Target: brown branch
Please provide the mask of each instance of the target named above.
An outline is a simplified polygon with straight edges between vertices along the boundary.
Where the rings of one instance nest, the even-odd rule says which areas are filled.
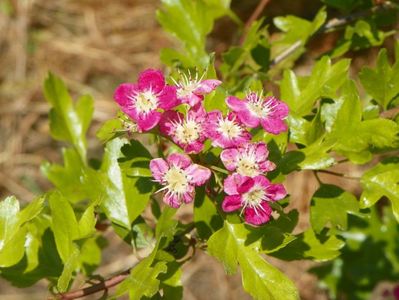
[[[396,107],[382,112],[380,113],[380,117],[384,118],[388,118],[389,119],[394,118],[398,113],[399,115],[399,107]]]
[[[368,17],[374,13],[381,11],[394,9],[398,9],[398,6],[388,1],[377,5],[372,8],[368,10],[363,11],[350,15],[339,18],[334,18],[329,21],[317,31],[313,34],[312,39],[319,34],[329,32],[335,30],[348,24],[364,18]],[[291,55],[302,46],[307,42],[299,40],[286,49],[272,60],[270,63],[270,67],[276,65]]]
[[[66,300],[76,299],[84,297],[101,291],[106,291],[110,288],[116,286],[129,276],[131,268],[118,274],[104,281],[85,288],[65,293],[60,293],[56,295],[55,294],[55,299]]]
[[[316,170],[316,172],[320,173],[324,173],[330,175],[336,176],[349,179],[354,180],[358,180],[362,179],[360,177],[356,177],[348,175],[341,173],[336,172],[327,170]]]
[[[271,0],[260,0],[260,1],[255,9],[249,18],[246,22],[244,26],[244,33],[241,38],[240,40],[240,44],[242,44],[246,37],[248,30],[251,25],[261,14],[266,6],[270,1]]]

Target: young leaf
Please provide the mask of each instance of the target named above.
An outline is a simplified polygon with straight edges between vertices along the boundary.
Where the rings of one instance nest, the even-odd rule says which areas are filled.
[[[391,67],[389,63],[387,54],[386,49],[382,49],[379,54],[377,60],[377,65],[374,70],[368,67],[363,68],[359,75],[361,82],[367,93],[371,95],[384,109],[387,109],[391,100],[399,94],[399,60]]]
[[[311,221],[312,227],[316,233],[320,233],[327,224],[330,227],[336,227],[341,230],[347,230],[347,220],[348,218],[347,213],[356,213],[359,209],[359,205],[355,196],[350,193],[343,190],[337,186],[325,184],[321,186],[314,194],[311,201]]]
[[[361,208],[365,208],[373,206],[378,200],[385,196],[391,201],[393,213],[399,223],[399,160],[396,156],[383,161],[363,174],[361,181],[363,192],[360,199],[360,204]]]
[[[243,224],[231,224],[225,220],[224,227],[212,235],[208,241],[208,252],[222,262],[227,273],[231,274],[235,273],[239,264],[241,269],[243,285],[244,289],[256,299],[273,299],[278,300],[299,299],[298,293],[295,286],[286,276],[263,259],[253,246],[246,246],[246,238],[248,233]]]
[[[65,85],[61,79],[50,73],[44,83],[44,92],[47,100],[52,107],[49,116],[51,133],[54,139],[65,141],[71,143],[79,154],[82,162],[86,163],[86,150],[87,144],[85,135],[92,118],[93,110],[93,101],[91,97],[87,95],[83,96],[77,101],[76,105],[74,105]]]

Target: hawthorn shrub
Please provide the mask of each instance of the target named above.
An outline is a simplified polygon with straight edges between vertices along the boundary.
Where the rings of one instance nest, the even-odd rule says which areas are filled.
[[[41,171],[55,187],[21,209],[17,198],[11,196],[0,202],[0,275],[17,287],[28,287],[46,278],[53,298],[74,299],[116,287],[109,297],[113,299],[128,294],[131,299],[182,299],[181,267],[193,258],[198,249],[220,260],[229,275],[241,271],[243,288],[255,299],[299,299],[299,292],[291,280],[264,258],[270,256],[285,260],[311,260],[321,263],[311,269],[332,299],[367,299],[380,281],[398,282],[399,274],[399,139],[398,109],[399,101],[399,43],[394,50],[395,61],[391,63],[386,49],[381,49],[375,67],[364,66],[359,74],[348,75],[352,60],[342,57],[348,52],[379,46],[395,32],[389,30],[396,22],[399,6],[397,2],[362,0],[350,1],[324,0],[325,5],[311,21],[291,15],[272,19],[277,32],[272,39],[264,19],[256,20],[257,12],[245,26],[230,8],[230,0],[163,0],[156,16],[162,27],[181,41],[181,49],[163,49],[160,56],[166,70],[144,69],[135,82],[121,84],[115,88],[114,99],[121,112],[102,126],[97,135],[104,146],[102,159],[93,159],[87,151],[86,133],[90,125],[93,112],[93,99],[86,94],[73,102],[62,79],[50,73],[44,83],[44,94],[51,107],[49,114],[51,136],[56,140],[65,142],[62,165],[44,162]],[[127,268],[110,278],[69,291],[77,275],[91,281],[101,275],[96,273],[106,241],[103,229],[112,230],[135,251],[146,248],[148,255],[135,264],[126,261]],[[301,232],[296,231],[299,211],[286,208],[291,201],[283,183],[289,173],[312,171],[320,186],[310,200],[309,228]],[[216,19],[229,17],[241,31],[241,40],[216,57],[205,46]],[[308,41],[331,31],[337,31],[341,38],[316,60],[307,76],[300,76],[293,71],[296,62],[307,50]],[[320,172],[358,181],[362,189],[359,196],[321,179]],[[361,165],[365,171],[357,178],[330,169],[340,164]],[[187,204],[192,210],[192,220],[184,222],[175,218],[176,211]],[[386,297],[398,297],[399,287],[385,293]],[[276,88],[278,96],[265,89],[265,83]],[[336,15],[340,13],[342,17],[328,18],[327,11]]]

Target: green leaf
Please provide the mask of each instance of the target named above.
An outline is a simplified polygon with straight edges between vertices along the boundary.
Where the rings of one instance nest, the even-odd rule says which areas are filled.
[[[195,226],[197,230],[199,237],[203,239],[207,239],[215,232],[220,229],[223,225],[223,220],[220,216],[215,205],[217,205],[206,195],[205,191],[205,187],[197,188],[194,205],[194,218]],[[220,201],[221,194],[217,197]],[[215,199],[216,203],[220,202]]]
[[[269,254],[283,260],[288,260],[311,259],[315,261],[327,261],[335,258],[340,255],[340,249],[346,244],[335,236],[316,236],[312,229],[309,229],[304,232],[297,235],[295,240],[294,240],[285,247],[277,251]]]
[[[208,252],[222,262],[227,273],[231,274],[235,273],[239,264],[241,269],[243,285],[244,289],[256,299],[285,299],[299,299],[299,295],[295,286],[286,276],[263,259],[261,255],[257,252],[253,246],[246,246],[247,231],[243,224],[231,224],[225,220],[224,227],[212,235],[208,241]]]
[[[307,78],[299,80],[293,72],[289,70],[285,71],[283,77],[280,87],[281,93],[281,98],[290,106],[290,112],[296,116],[303,116],[309,113],[312,109],[315,103],[319,98],[335,96],[336,91],[345,81],[347,77],[347,73],[350,63],[350,61],[346,59],[340,61],[333,65],[331,63],[329,56],[325,56],[317,62],[313,68],[311,75]]]
[[[129,298],[135,300],[140,300],[143,296],[152,297],[159,290],[160,280],[156,278],[162,273],[166,273],[167,269],[166,261],[160,261],[154,262],[158,249],[158,244],[149,256],[140,261],[131,271],[129,277],[124,280],[117,288],[116,297],[120,296],[129,291]]]
[[[74,203],[89,197],[92,192],[89,181],[87,168],[83,165],[78,153],[75,149],[64,149],[61,151],[63,152],[64,166],[56,164],[51,164],[47,161],[41,165],[41,171],[53,184],[70,202]]]
[[[25,251],[25,243],[29,249],[29,242],[27,232],[28,230],[27,223],[37,217],[43,209],[44,197],[40,197],[33,201],[20,212],[19,201],[13,196],[11,196],[0,202],[0,267],[8,267],[16,264],[23,258]]]
[[[116,119],[107,120],[100,128],[97,132],[96,135],[99,140],[104,143],[105,143],[116,137],[120,136],[120,135],[124,133],[120,132],[123,128],[123,124],[121,120],[121,119],[118,118]]]
[[[175,233],[178,222],[175,220],[173,218],[176,213],[177,210],[168,206],[165,206],[159,219],[155,230],[155,234],[156,240],[160,243],[162,237],[166,238],[164,239],[160,248],[161,248],[166,245],[172,240]]]
[[[92,98],[86,95],[81,97],[77,102],[75,106],[65,86],[61,79],[50,73],[44,83],[44,93],[47,100],[52,107],[49,115],[50,121],[50,128],[53,138],[71,143],[79,154],[82,162],[86,163],[86,152],[87,144],[85,135],[92,118],[94,108]]]
[[[71,254],[65,262],[64,268],[61,275],[58,280],[57,285],[57,287],[60,292],[64,292],[68,290],[69,284],[72,278],[73,272],[78,266],[79,262],[79,258],[80,252],[76,246],[75,245]]]
[[[83,238],[87,237],[91,235],[95,232],[95,228],[96,220],[94,210],[94,204],[92,204],[85,210],[80,219],[78,223],[79,233],[79,238]]]
[[[363,189],[360,200],[360,204],[361,208],[365,208],[373,206],[376,202],[384,196],[388,198],[391,202],[394,215],[397,221],[399,222],[399,159],[396,157],[392,157],[381,162],[363,174],[361,181]]]
[[[348,218],[347,213],[357,213],[359,209],[359,205],[355,196],[350,193],[343,190],[339,186],[325,184],[320,186],[318,190],[313,194],[311,202],[311,218],[310,218],[313,230],[317,233],[320,233],[327,224],[330,227],[335,227],[341,230],[347,230],[347,220]]]
[[[157,11],[157,20],[165,30],[171,33],[183,43],[185,51],[184,56],[181,54],[176,55],[177,60],[182,60],[181,57],[190,64],[185,67],[192,67],[197,66],[206,67],[209,57],[205,50],[206,36],[211,32],[215,20],[221,16],[231,14],[229,9],[230,1],[222,0],[200,0],[196,1],[186,0],[162,0],[161,9]],[[169,50],[167,61],[173,61],[171,56],[173,53]]]
[[[51,227],[54,233],[56,243],[58,252],[63,262],[66,263],[73,254],[75,250],[74,240],[79,238],[79,228],[77,220],[74,212],[72,207],[68,201],[60,192],[54,192],[49,195],[49,205],[51,210],[52,216],[52,222]]]
[[[377,65],[375,69],[372,69],[368,67],[364,67],[360,73],[359,77],[363,86],[367,93],[371,95],[384,109],[388,108],[389,104],[393,98],[399,94],[399,60],[391,67],[388,60],[386,49],[382,49],[379,54],[377,60]]]
[[[336,111],[336,117],[330,116],[330,121],[334,122],[328,137],[334,144],[333,150],[346,156],[354,163],[364,163],[371,159],[370,147],[383,148],[390,148],[395,147],[398,143],[399,126],[394,121],[383,119],[375,119],[362,121],[362,109],[358,93],[354,83],[349,80],[344,86],[342,93],[342,97],[338,100],[340,107]]]
[[[111,221],[130,230],[132,222],[140,215],[147,205],[149,198],[154,186],[150,179],[144,178],[132,178],[127,175],[123,168],[123,160],[122,147],[130,144],[125,140],[119,139],[115,139],[107,143],[100,172],[101,175],[96,179],[95,185],[97,189],[98,197],[103,200],[100,205]],[[121,158],[122,167],[118,162]],[[146,153],[140,155],[148,155]]]

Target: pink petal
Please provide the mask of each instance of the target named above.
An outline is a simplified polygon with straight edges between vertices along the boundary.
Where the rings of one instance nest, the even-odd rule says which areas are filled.
[[[281,184],[270,184],[266,189],[266,191],[268,198],[275,201],[283,199],[287,194],[287,193],[283,185]]]
[[[191,165],[191,159],[186,155],[178,153],[172,153],[167,157],[167,161],[170,166],[172,165],[184,169]]]
[[[189,185],[187,188],[187,190],[182,196],[183,202],[187,204],[188,203],[192,202],[194,199],[195,192],[195,188],[193,186]]]
[[[242,205],[242,200],[241,195],[230,195],[225,197],[222,203],[222,207],[223,211],[227,212],[231,212],[239,209]]]
[[[269,221],[272,211],[271,207],[266,203],[268,202],[263,201],[261,205],[263,207],[258,207],[255,212],[255,209],[250,207],[246,208],[244,212],[244,218],[247,223],[254,225],[261,225]]]
[[[121,83],[116,89],[113,96],[115,101],[122,107],[130,106],[132,102],[132,101],[133,100],[128,97],[134,96],[137,92],[138,94],[138,87],[136,84],[128,83]]]
[[[238,149],[234,148],[229,148],[231,149],[226,149],[221,152],[220,157],[222,162],[226,168],[226,169],[230,171],[234,171],[236,169],[239,153]]]
[[[138,86],[141,92],[142,91],[151,90],[156,94],[160,93],[164,87],[165,86],[165,82],[163,74],[160,70],[148,69],[140,73],[138,80]]]
[[[143,131],[148,131],[155,127],[159,122],[161,118],[161,114],[160,112],[152,111],[150,112],[142,115],[137,118],[137,124],[139,128]]]
[[[272,134],[278,134],[282,132],[284,132],[288,130],[288,128],[284,121],[280,119],[273,119],[269,117],[270,118],[264,119],[262,119],[261,122],[262,127],[268,132]]]
[[[184,115],[178,112],[169,110],[163,113],[159,122],[159,128],[161,133],[165,135],[170,135],[175,131],[175,127],[174,124],[178,123],[182,120],[184,119]]]
[[[244,101],[242,101],[236,97],[232,96],[230,96],[226,98],[226,103],[231,110],[235,112],[240,112],[247,109]]]
[[[163,178],[165,174],[169,169],[169,167],[167,163],[164,159],[160,158],[155,158],[157,159],[152,159],[149,166],[153,176],[154,177],[156,181],[161,182],[163,181]]]
[[[242,194],[246,193],[251,190],[255,183],[254,179],[253,179],[250,177],[244,176],[244,180],[242,182],[237,188],[238,193]]]
[[[257,186],[261,186],[262,188],[267,189],[271,184],[271,183],[265,176],[261,175],[256,175],[258,176],[253,177],[254,182]]]
[[[166,193],[163,198],[163,202],[173,208],[179,208],[181,205],[181,201],[178,196],[177,194],[170,194]]]
[[[182,103],[186,103],[190,105],[192,107],[198,104],[203,100],[203,96],[199,95],[194,95],[196,94],[192,93],[190,95],[183,97],[180,98],[180,99]]]
[[[197,164],[192,164],[186,169],[185,170],[190,179],[189,183],[198,186],[202,185],[210,178],[211,174],[211,171],[207,168]]]
[[[259,126],[260,121],[259,117],[258,117],[253,114],[246,108],[246,109],[241,111],[237,114],[241,122],[248,127],[253,128],[257,128],[255,127]]]
[[[233,174],[228,176],[224,181],[224,190],[226,194],[231,195],[239,194],[239,192],[237,190],[238,188],[246,178],[247,177],[242,176],[237,173],[235,173]]]
[[[178,143],[180,147],[182,147],[185,153],[190,154],[196,154],[200,153],[203,149],[204,148],[203,139],[199,139],[201,140],[197,140],[189,144],[184,145],[180,143]],[[176,142],[177,144],[177,141]]]
[[[262,142],[258,142],[260,143],[252,144],[251,148],[254,148],[255,152],[255,156],[257,161],[265,161],[267,158],[269,154],[269,152],[266,144]]]
[[[268,172],[272,171],[276,169],[276,165],[272,162],[268,160],[261,162],[258,163],[259,169],[260,171],[264,172]]]
[[[287,117],[289,113],[289,109],[287,105],[287,104],[282,101],[277,100],[277,99],[273,97],[272,104],[272,105],[276,107],[270,112],[270,116],[274,118],[278,118],[282,119]]]
[[[217,88],[222,82],[218,80],[210,79],[206,80],[202,80],[198,88],[193,91],[195,92],[193,93],[202,95],[204,94],[208,94]]]
[[[207,117],[207,113],[202,103],[198,103],[198,104],[192,107],[188,112],[188,116],[197,120],[197,121],[201,120],[205,121],[206,117]]]
[[[161,108],[165,110],[168,110],[173,108],[180,104],[179,100],[177,99],[176,92],[176,87],[167,85],[163,88],[162,93],[158,96],[159,106]]]

